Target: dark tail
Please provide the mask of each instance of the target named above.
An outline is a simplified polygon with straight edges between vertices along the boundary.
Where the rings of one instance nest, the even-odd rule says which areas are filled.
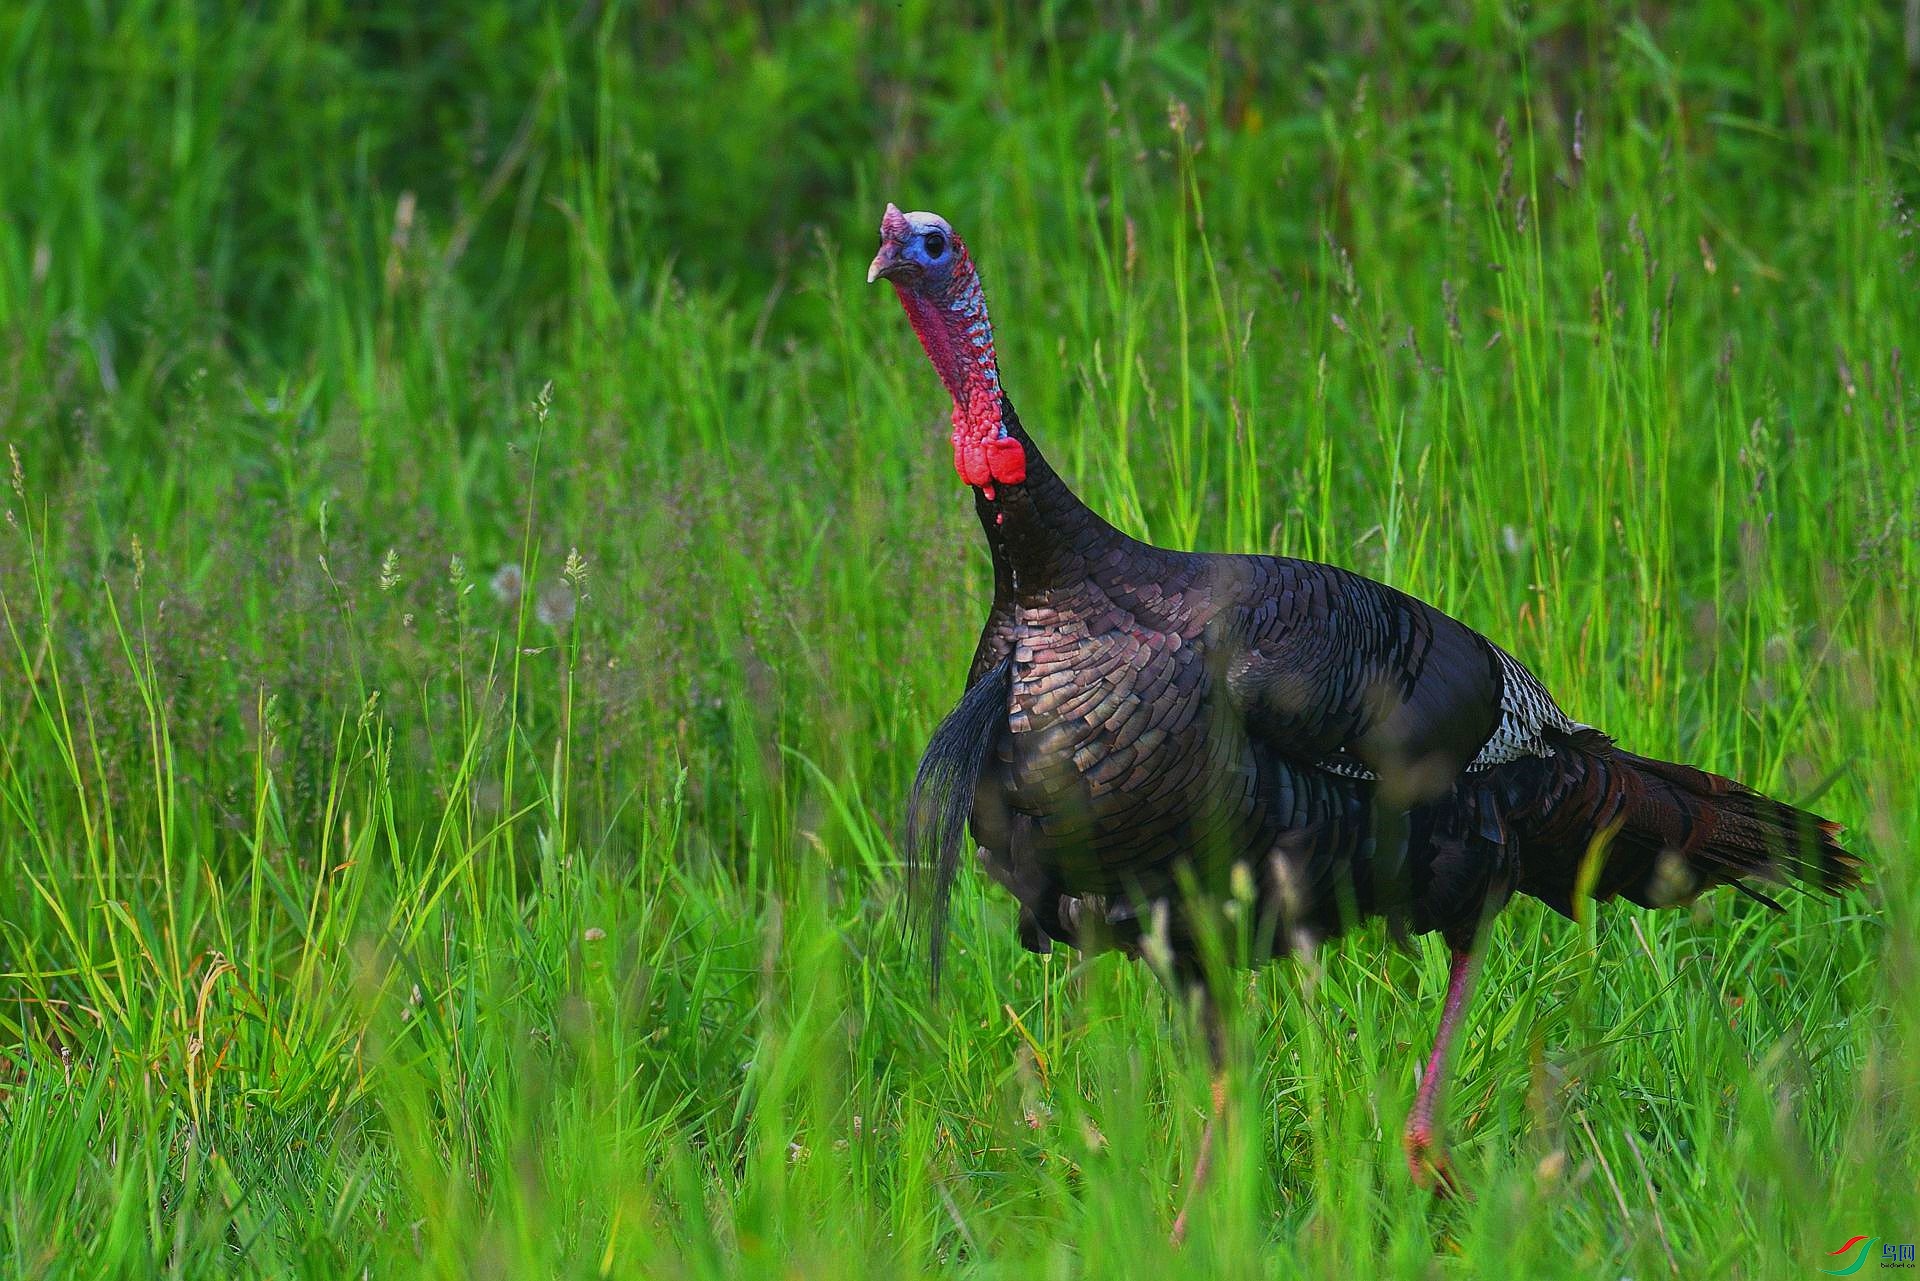
[[[904,839],[908,891],[915,917],[924,910],[933,988],[937,995],[945,945],[946,923],[952,886],[958,870],[979,771],[1006,722],[1012,680],[1010,657],[978,678],[936,730],[920,762],[910,794]],[[922,885],[931,870],[932,884]]]
[[[1618,895],[1643,906],[1658,907],[1683,902],[1714,886],[1728,884],[1777,910],[1779,903],[1746,883],[1748,878],[1839,894],[1860,885],[1862,861],[1839,845],[1839,824],[1763,795],[1731,779],[1679,764],[1656,760],[1619,749],[1601,733],[1582,730],[1556,757],[1552,800],[1537,809],[1538,829],[1526,833],[1530,850],[1521,888],[1569,915],[1581,877],[1581,865],[1596,836],[1612,829],[1600,867],[1589,870],[1592,897],[1603,900]]]

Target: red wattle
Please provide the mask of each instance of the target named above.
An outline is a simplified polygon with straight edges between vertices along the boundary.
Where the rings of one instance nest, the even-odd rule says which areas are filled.
[[[994,484],[1022,484],[1026,478],[1026,461],[1024,449],[1018,441],[1008,436],[1001,436],[997,404],[992,415],[966,415],[956,407],[952,437],[955,469],[965,483],[977,487],[988,487]]]
[[[994,479],[1004,484],[1022,484],[1026,478],[1026,461],[1024,449],[1018,441],[1010,437],[999,437],[988,442],[986,448],[990,472]]]

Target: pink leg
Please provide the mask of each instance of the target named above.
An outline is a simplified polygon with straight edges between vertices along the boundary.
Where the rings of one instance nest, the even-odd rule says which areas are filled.
[[[1176,1247],[1183,1244],[1188,1229],[1189,1215],[1197,1195],[1209,1178],[1216,1127],[1222,1124],[1226,1108],[1226,1080],[1224,1070],[1216,1070],[1211,1083],[1211,1112],[1202,1135],[1199,1148],[1182,1207],[1173,1225],[1170,1239]]]
[[[1454,1174],[1446,1152],[1435,1136],[1434,1114],[1443,1081],[1447,1055],[1455,1031],[1466,1009],[1474,964],[1470,952],[1454,948],[1443,1012],[1431,1055],[1427,1063],[1405,1131],[1405,1145],[1409,1167],[1415,1182],[1442,1197],[1464,1195],[1467,1191]]]
[[[1176,1217],[1170,1236],[1174,1247],[1182,1246],[1188,1230],[1191,1212],[1210,1175],[1217,1130],[1224,1125],[1227,1101],[1227,1057],[1226,1032],[1220,1009],[1211,993],[1202,985],[1195,989],[1206,1048],[1211,1069],[1210,1111],[1179,1213]]]

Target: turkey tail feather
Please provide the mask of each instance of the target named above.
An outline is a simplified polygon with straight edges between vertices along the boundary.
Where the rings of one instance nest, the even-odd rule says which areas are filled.
[[[1011,657],[980,676],[936,729],[919,764],[909,797],[904,843],[911,920],[923,913],[928,935],[931,982],[937,996],[944,954],[947,918],[952,887],[958,870],[980,769],[1005,725],[1012,683]]]
[[[1639,803],[1629,807],[1628,831],[1657,854],[1669,850],[1682,857],[1702,888],[1751,876],[1778,883],[1795,882],[1808,889],[1838,894],[1860,885],[1862,861],[1839,845],[1840,824],[1766,796],[1738,782],[1688,766],[1640,756],[1614,748],[1614,756],[1631,768],[1639,784]],[[1622,889],[1633,901],[1659,903],[1658,885],[1645,881]],[[1741,886],[1760,901],[1779,906]]]
[[[1587,833],[1618,824],[1591,895],[1601,901],[1618,895],[1643,906],[1658,907],[1685,901],[1714,886],[1726,884],[1777,910],[1780,904],[1745,882],[1748,877],[1837,895],[1860,885],[1863,861],[1839,845],[1840,825],[1762,794],[1734,780],[1685,765],[1644,757],[1621,749],[1597,731],[1582,728],[1551,760],[1549,781],[1516,816],[1530,847],[1520,888],[1571,916],[1576,885],[1573,869]]]

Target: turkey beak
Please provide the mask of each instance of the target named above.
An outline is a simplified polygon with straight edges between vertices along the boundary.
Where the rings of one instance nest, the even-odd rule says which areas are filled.
[[[891,280],[914,265],[900,257],[901,243],[891,240],[883,240],[878,252],[871,262],[867,275],[867,283],[871,284],[878,279],[885,278]]]

